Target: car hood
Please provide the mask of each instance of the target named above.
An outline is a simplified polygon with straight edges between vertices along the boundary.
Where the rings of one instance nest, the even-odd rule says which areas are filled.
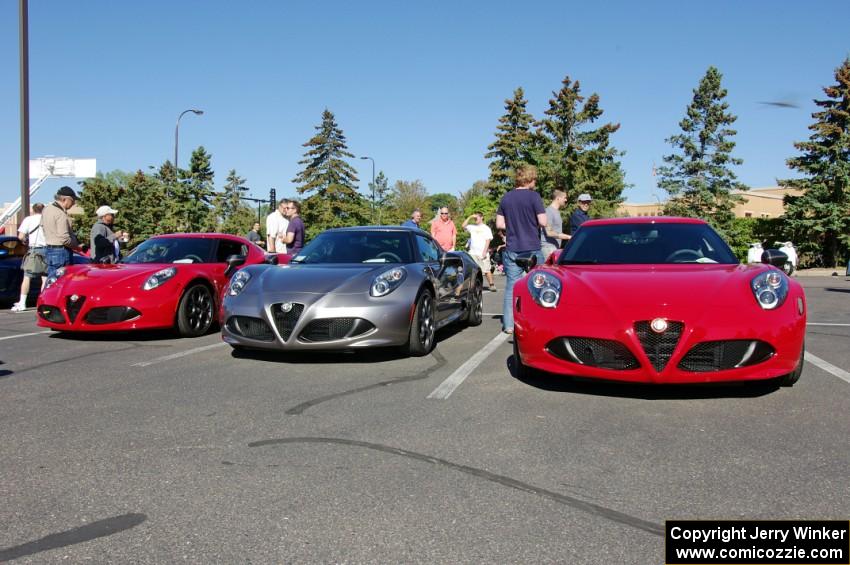
[[[761,265],[719,265],[690,264],[686,265],[616,265],[594,266],[556,266],[564,285],[561,301],[564,306],[603,307],[613,315],[638,319],[661,316],[677,319],[694,316],[710,308],[756,306],[750,287],[750,280],[768,267]]]
[[[251,274],[256,275],[259,270],[260,287],[263,291],[274,292],[283,291],[297,293],[326,294],[330,292],[341,293],[361,293],[367,290],[373,278],[382,272],[398,265],[381,263],[370,265],[346,265],[342,264],[328,265],[303,265],[263,266],[252,269]]]
[[[176,267],[180,270],[180,265],[168,264],[100,264],[78,265],[66,267],[66,275],[60,278],[57,284],[57,288],[73,288],[74,292],[85,294],[93,292],[102,292],[110,288],[133,286],[140,286],[149,276],[158,271],[170,267]]]

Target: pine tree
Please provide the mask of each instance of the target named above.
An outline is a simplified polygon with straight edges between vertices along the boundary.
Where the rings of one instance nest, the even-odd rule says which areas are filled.
[[[378,225],[384,225],[386,209],[390,195],[390,190],[388,180],[383,171],[379,171],[378,175],[375,179],[374,186],[370,183],[370,189],[374,191],[375,199],[375,206],[377,210]]]
[[[126,188],[117,206],[121,220],[120,226],[129,232],[131,247],[154,235],[173,232],[174,228],[165,220],[168,214],[165,184],[160,175],[173,179],[175,171],[168,161],[156,175],[145,175],[140,169],[127,182]]]
[[[246,179],[239,177],[235,169],[231,169],[228,175],[226,183],[221,193],[216,193],[213,199],[210,217],[210,230],[218,232],[243,235],[249,231],[256,219],[254,212],[242,202],[241,198],[248,189],[245,185]]]
[[[211,155],[207,153],[204,147],[200,145],[192,154],[188,174],[183,170],[182,186],[176,193],[181,197],[178,201],[179,207],[177,212],[181,218],[185,218],[185,232],[201,231],[209,225],[210,204],[214,193],[214,173],[211,167]]]
[[[587,99],[582,95],[579,81],[573,81],[566,75],[559,92],[554,92],[548,108],[544,113],[547,117],[540,121],[535,136],[532,164],[537,165],[539,175],[538,190],[547,201],[553,190],[559,188],[567,193],[569,201],[573,201],[582,193],[589,193],[596,199],[616,203],[622,200],[622,192],[626,186],[624,173],[618,160],[624,153],[611,146],[610,136],[619,129],[620,124],[606,123],[594,128],[590,126],[604,115],[598,94],[593,93]]]
[[[132,174],[117,170],[105,174],[98,172],[96,177],[83,180],[78,183],[81,188],[78,204],[83,208],[83,214],[74,218],[74,227],[80,242],[87,242],[91,228],[98,219],[96,213],[97,208],[103,205],[107,205],[117,209],[119,213],[115,218],[115,227],[123,230],[128,220],[128,212],[132,215],[132,211],[122,210],[119,204],[124,194],[125,188]]]
[[[365,224],[369,216],[367,204],[355,188],[358,181],[354,168],[343,159],[355,157],[347,149],[345,136],[336,123],[333,113],[325,108],[321,124],[315,128],[318,132],[302,146],[310,148],[299,163],[305,167],[292,181],[298,185],[296,191],[304,197],[301,215],[307,228],[308,235],[312,237],[327,228]]]
[[[505,113],[499,120],[495,141],[489,145],[485,158],[492,160],[489,165],[490,172],[489,185],[491,196],[494,200],[498,201],[504,193],[512,189],[514,184],[513,179],[514,172],[521,164],[531,162],[530,153],[532,149],[533,141],[531,128],[534,121],[533,116],[526,111],[527,104],[522,87],[518,87],[514,92],[513,98],[505,100]]]
[[[735,190],[747,190],[746,186],[739,182],[729,166],[742,164],[743,160],[730,156],[736,143],[731,139],[737,132],[729,127],[738,119],[728,111],[728,104],[724,100],[728,92],[721,85],[722,74],[715,67],[710,66],[694,92],[693,99],[686,111],[686,116],[679,124],[683,132],[666,139],[678,151],[663,158],[666,165],[658,168],[659,179],[658,186],[669,193],[670,198],[664,210],[665,214],[703,218],[722,232],[728,232],[734,219],[733,207],[743,199],[732,192]]]
[[[812,114],[815,121],[808,129],[812,132],[808,140],[793,144],[802,155],[786,160],[789,167],[803,174],[803,178],[778,181],[784,186],[797,188],[803,191],[801,196],[786,196],[785,218],[790,232],[801,254],[811,255],[813,263],[834,268],[842,257],[850,260],[850,57],[834,72],[837,84],[823,88],[828,99],[814,101],[821,110]]]

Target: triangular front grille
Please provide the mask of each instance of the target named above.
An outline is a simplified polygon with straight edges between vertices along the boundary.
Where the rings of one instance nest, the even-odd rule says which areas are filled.
[[[684,325],[682,322],[678,322],[668,321],[668,327],[664,332],[656,333],[651,329],[649,321],[640,321],[635,323],[634,328],[637,336],[651,364],[657,372],[661,372],[666,366],[670,359],[681,336]]]

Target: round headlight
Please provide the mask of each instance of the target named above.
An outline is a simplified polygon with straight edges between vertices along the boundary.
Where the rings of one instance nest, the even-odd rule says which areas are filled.
[[[534,275],[532,279],[532,283],[535,288],[541,288],[546,285],[546,276],[540,273]]]
[[[541,293],[540,298],[542,305],[549,307],[553,306],[557,303],[558,299],[558,294],[555,290],[551,289],[546,289]]]
[[[777,288],[781,284],[782,280],[782,275],[778,272],[769,272],[765,278],[768,285],[773,288]]]
[[[771,290],[765,290],[758,295],[760,301],[764,306],[769,307],[774,305],[779,300],[775,292]]]

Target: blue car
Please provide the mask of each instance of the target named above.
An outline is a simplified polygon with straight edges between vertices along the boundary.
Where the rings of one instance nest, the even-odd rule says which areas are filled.
[[[0,305],[7,307],[13,303],[18,301],[23,275],[21,264],[28,248],[20,239],[14,236],[0,236]],[[27,302],[34,303],[40,291],[41,283],[41,278],[36,278],[31,284]],[[89,259],[81,255],[75,253],[73,257],[73,264],[90,263]]]

